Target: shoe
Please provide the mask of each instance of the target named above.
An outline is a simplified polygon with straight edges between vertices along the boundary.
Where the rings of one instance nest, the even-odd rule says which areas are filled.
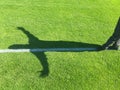
[[[115,50],[120,50],[120,47],[118,45],[117,47],[116,45]]]
[[[108,47],[104,47],[104,50],[108,50],[110,48]]]
[[[118,46],[110,46],[109,49],[116,50],[120,50],[120,47]]]
[[[102,45],[101,48],[103,50],[108,50],[110,48],[108,46]]]

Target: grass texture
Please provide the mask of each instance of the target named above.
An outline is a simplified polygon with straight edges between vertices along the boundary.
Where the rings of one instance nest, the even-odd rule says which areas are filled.
[[[44,47],[42,48],[55,47],[78,47],[81,43],[83,47],[88,45],[102,45],[110,36],[112,34],[115,27],[118,19],[120,15],[120,0],[103,0],[105,1],[97,0],[11,0],[0,0],[0,49],[5,49],[19,47],[26,48]],[[3,90],[120,90],[120,51],[112,50],[96,51],[91,52],[87,51],[83,52],[53,52],[31,53],[12,53],[0,54],[0,89]],[[21,32],[24,28],[28,33]],[[18,31],[17,27],[22,27],[22,29]]]

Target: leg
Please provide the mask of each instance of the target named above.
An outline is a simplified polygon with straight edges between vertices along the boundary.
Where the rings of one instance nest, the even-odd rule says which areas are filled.
[[[108,49],[109,48],[111,44],[115,43],[115,39],[112,35],[107,41],[106,43],[102,45],[102,49]]]
[[[114,49],[118,50],[120,45],[120,39],[119,39],[117,40],[116,40],[112,46],[111,45],[110,49]]]

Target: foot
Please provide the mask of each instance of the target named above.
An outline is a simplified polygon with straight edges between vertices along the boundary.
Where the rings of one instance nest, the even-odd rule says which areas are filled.
[[[101,46],[102,50],[108,50],[110,48],[107,46],[103,45]]]

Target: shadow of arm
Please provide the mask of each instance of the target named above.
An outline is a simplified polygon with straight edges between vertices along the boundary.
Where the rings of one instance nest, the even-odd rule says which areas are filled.
[[[15,44],[8,47],[10,49],[29,49],[29,45],[17,44]]]

